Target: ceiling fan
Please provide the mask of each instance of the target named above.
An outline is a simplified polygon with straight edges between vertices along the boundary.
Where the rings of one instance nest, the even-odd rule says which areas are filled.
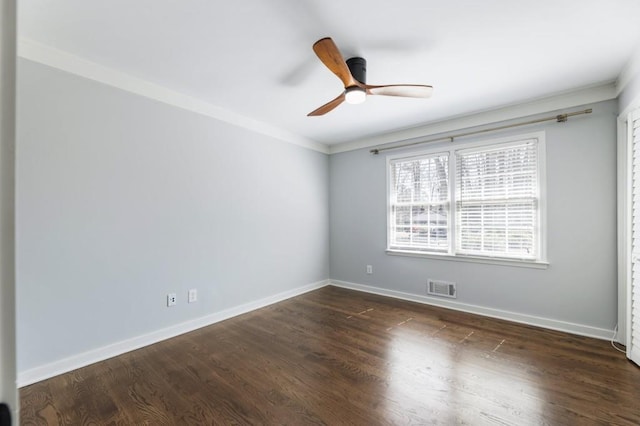
[[[327,37],[321,39],[314,43],[313,50],[326,67],[331,71],[343,82],[345,89],[339,96],[311,112],[307,116],[318,116],[326,114],[344,102],[355,104],[364,102],[367,95],[379,95],[420,98],[426,98],[431,96],[433,90],[432,86],[411,84],[377,85],[366,84],[366,59],[359,57],[353,57],[345,61],[336,45],[331,38]]]

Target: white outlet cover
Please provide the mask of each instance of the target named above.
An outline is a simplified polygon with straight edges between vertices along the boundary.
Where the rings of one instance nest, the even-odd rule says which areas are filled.
[[[188,303],[193,303],[197,301],[197,289],[190,289],[188,292]]]
[[[175,306],[177,302],[177,298],[175,293],[169,293],[171,294],[167,294],[167,305],[168,307]]]

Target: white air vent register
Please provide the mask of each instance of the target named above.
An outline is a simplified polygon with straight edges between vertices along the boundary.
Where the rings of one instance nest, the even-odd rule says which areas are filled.
[[[448,282],[439,280],[428,279],[427,284],[427,294],[431,295],[447,297],[452,298],[456,298],[456,284],[452,282]]]

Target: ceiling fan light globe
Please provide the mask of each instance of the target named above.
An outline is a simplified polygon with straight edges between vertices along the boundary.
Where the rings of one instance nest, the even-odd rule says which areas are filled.
[[[345,90],[345,101],[350,104],[358,104],[363,103],[366,99],[366,91],[359,87],[350,87]]]

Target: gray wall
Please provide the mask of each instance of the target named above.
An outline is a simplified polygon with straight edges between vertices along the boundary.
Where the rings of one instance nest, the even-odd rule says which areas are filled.
[[[640,73],[636,73],[627,83],[618,97],[618,111],[627,113],[631,110],[638,107],[638,103],[640,102]],[[636,52],[636,56],[640,56],[640,50]],[[640,58],[635,60],[640,64]]]
[[[10,0],[0,2],[0,401],[8,404],[13,411],[14,421],[18,425],[18,398],[16,384],[15,271],[14,217],[15,133],[16,21],[16,1]]]
[[[562,124],[550,123],[495,134],[501,136],[545,129],[547,146],[548,240],[549,269],[542,270],[386,255],[386,156],[370,156],[367,149],[337,154],[330,157],[25,60],[19,62],[18,108],[17,211],[18,337],[19,371],[25,371],[61,359],[329,278],[424,296],[427,277],[458,282],[459,302],[612,330],[616,318],[615,187],[615,101],[593,104],[594,113]],[[199,302],[191,305],[185,301],[188,288],[199,288]],[[178,293],[178,306],[167,309],[165,297],[170,292]],[[374,275],[365,275],[365,264],[374,265]]]
[[[23,371],[77,354],[329,278],[328,156],[286,143],[25,60],[18,61],[18,140],[17,177],[18,371]],[[187,290],[198,288],[199,302],[186,304]],[[177,292],[178,306],[166,308],[166,293]]]
[[[474,138],[466,141],[546,130],[546,145],[548,225],[547,240],[549,266],[546,270],[386,255],[386,155],[371,156],[366,149],[331,155],[330,162],[331,279],[424,296],[428,277],[458,283],[458,302],[477,306],[611,330],[615,326],[617,308],[616,257],[616,101],[595,103],[592,115],[576,117],[563,124],[552,122]],[[366,264],[373,265],[374,275],[366,275]]]

